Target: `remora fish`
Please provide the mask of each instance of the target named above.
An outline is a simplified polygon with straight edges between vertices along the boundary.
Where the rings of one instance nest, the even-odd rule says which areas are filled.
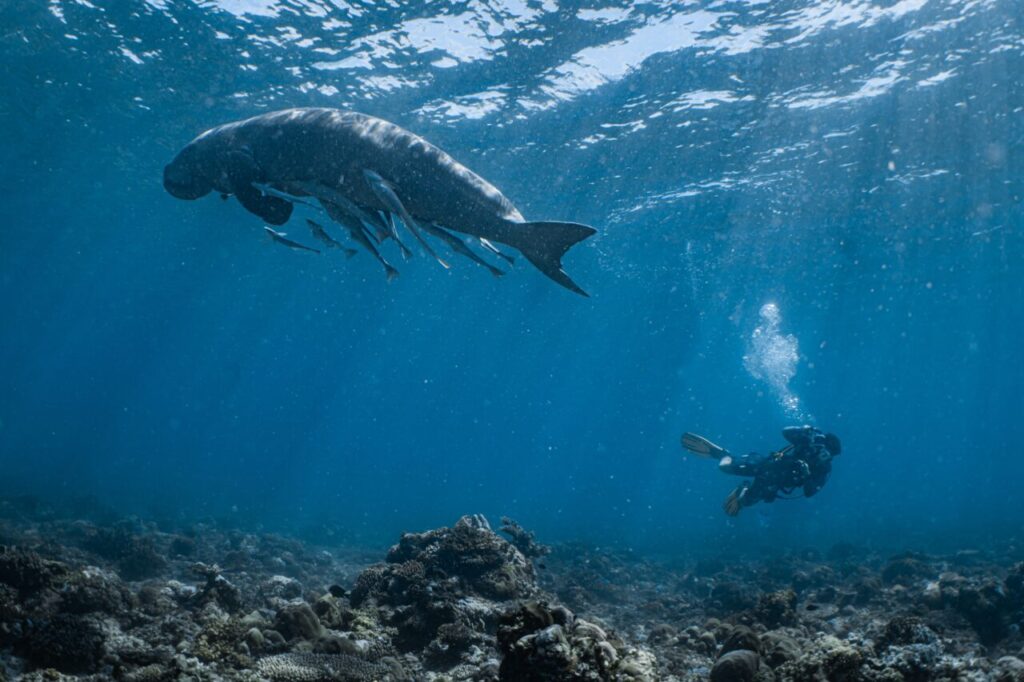
[[[189,143],[164,170],[164,186],[173,196],[184,199],[197,199],[214,190],[236,196],[245,208],[274,226],[287,222],[294,206],[287,199],[260,192],[252,183],[262,183],[282,189],[304,183],[336,192],[365,213],[397,214],[416,237],[421,239],[420,226],[429,225],[516,248],[546,276],[576,293],[587,295],[562,269],[561,260],[568,249],[596,232],[590,226],[566,222],[526,222],[516,207],[491,184],[424,139],[392,123],[362,114],[322,108],[281,110],[213,128]]]
[[[309,218],[306,221],[314,237],[330,248],[341,249],[348,259],[358,254],[356,250],[345,246],[336,240],[328,234],[323,226]]]
[[[383,223],[379,216],[362,211],[342,197],[338,201],[347,202],[348,211],[340,209],[326,198],[320,197],[320,207],[298,196],[264,184],[253,182],[252,186],[259,190],[261,194],[276,197],[292,203],[298,203],[324,211],[334,220],[347,229],[354,240],[368,250],[384,266],[389,283],[399,273],[380,254],[372,242],[368,229],[364,222],[383,230]],[[315,237],[330,247],[342,248],[349,259],[355,255],[356,251],[341,244],[332,238],[321,225],[310,219],[306,221]],[[310,195],[315,194],[317,185],[309,183],[295,183],[287,189]],[[396,238],[404,254],[408,251],[403,244]],[[222,195],[226,200],[229,195]],[[374,215],[379,224],[374,221]]]
[[[263,227],[272,240],[289,248],[308,251],[319,254],[321,252],[314,248],[306,246],[287,238],[285,233],[279,232],[274,230],[268,226]]]

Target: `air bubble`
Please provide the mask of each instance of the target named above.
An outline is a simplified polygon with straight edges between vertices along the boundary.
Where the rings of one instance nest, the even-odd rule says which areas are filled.
[[[768,384],[787,417],[806,422],[811,421],[811,417],[802,411],[800,399],[788,386],[796,373],[799,357],[799,346],[797,338],[791,334],[784,334],[780,331],[782,319],[781,312],[776,304],[770,302],[763,305],[759,311],[760,323],[752,332],[748,342],[748,353],[743,357],[745,367],[752,377]]]

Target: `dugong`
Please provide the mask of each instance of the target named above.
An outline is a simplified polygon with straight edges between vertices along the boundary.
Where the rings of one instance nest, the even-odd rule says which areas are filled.
[[[593,228],[578,223],[549,221],[529,222],[498,189],[425,139],[385,120],[359,113],[328,108],[298,108],[272,112],[211,128],[186,145],[164,169],[165,190],[179,199],[199,199],[212,191],[235,196],[245,208],[273,226],[284,224],[290,218],[294,203],[304,197],[315,197],[330,217],[344,226],[358,244],[368,248],[391,271],[373,244],[390,237],[398,241],[393,219],[397,217],[427,251],[447,267],[426,240],[426,235],[437,238],[457,252],[483,264],[497,274],[502,273],[485,262],[451,231],[472,236],[488,251],[511,260],[495,248],[496,242],[516,249],[549,278],[580,295],[588,295],[562,269],[561,259],[570,247],[596,233]]]

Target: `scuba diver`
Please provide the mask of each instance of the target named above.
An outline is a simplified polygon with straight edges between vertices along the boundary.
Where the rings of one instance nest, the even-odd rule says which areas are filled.
[[[801,488],[805,497],[813,497],[825,484],[832,467],[832,459],[841,453],[841,444],[838,437],[809,426],[793,426],[783,429],[782,435],[790,444],[766,457],[753,453],[736,458],[723,448],[696,434],[686,432],[682,437],[682,444],[685,449],[703,458],[719,460],[719,470],[728,474],[754,478],[751,482],[744,481],[730,493],[723,506],[727,515],[736,516],[742,508],[751,506],[758,502],[772,502],[778,498],[791,499],[795,490]]]

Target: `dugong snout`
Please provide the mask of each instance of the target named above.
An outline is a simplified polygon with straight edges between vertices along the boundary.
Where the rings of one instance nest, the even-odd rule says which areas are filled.
[[[198,199],[210,193],[213,188],[212,183],[199,174],[183,155],[180,155],[164,168],[163,183],[166,190],[173,196],[180,199],[191,200]]]

